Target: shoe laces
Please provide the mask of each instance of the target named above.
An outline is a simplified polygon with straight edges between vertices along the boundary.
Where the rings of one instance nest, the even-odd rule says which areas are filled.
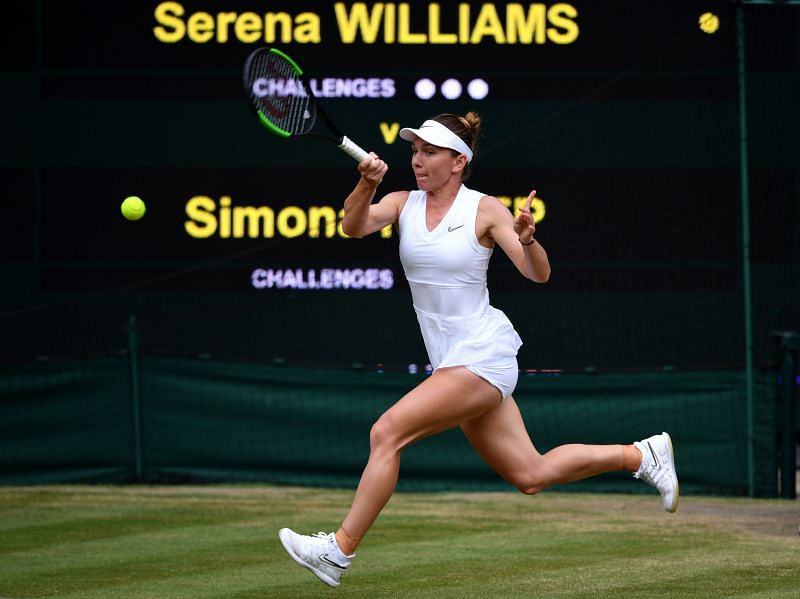
[[[336,547],[335,533],[331,532],[332,533],[326,533],[321,531],[311,535],[311,538],[316,539],[323,541],[327,541],[328,545],[332,547]]]
[[[669,465],[662,460],[660,467],[656,467],[654,463],[648,459],[648,463],[632,476],[638,479],[642,479],[662,492],[666,491],[669,485],[670,477]]]

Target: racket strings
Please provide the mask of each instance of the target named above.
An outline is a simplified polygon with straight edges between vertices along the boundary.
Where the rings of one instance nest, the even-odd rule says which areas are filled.
[[[256,56],[252,62],[249,72],[249,84],[251,100],[261,114],[275,126],[293,135],[308,133],[315,121],[315,109],[312,96],[292,65],[282,58],[266,51]]]

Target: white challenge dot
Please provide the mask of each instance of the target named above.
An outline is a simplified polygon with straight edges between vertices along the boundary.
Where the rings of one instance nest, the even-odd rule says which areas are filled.
[[[448,79],[442,83],[441,88],[441,92],[446,99],[452,100],[456,99],[461,95],[462,91],[462,84],[458,80],[454,79]]]
[[[474,79],[468,83],[467,90],[471,98],[477,100],[482,100],[489,94],[489,85],[484,79]]]
[[[427,100],[433,97],[436,91],[436,84],[431,80],[426,78],[424,79],[420,79],[415,85],[415,92],[418,98],[425,100]]]

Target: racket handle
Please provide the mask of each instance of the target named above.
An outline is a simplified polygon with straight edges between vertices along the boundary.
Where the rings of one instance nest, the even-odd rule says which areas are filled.
[[[357,161],[360,162],[366,158],[369,154],[346,136],[343,136],[339,145],[337,146]]]

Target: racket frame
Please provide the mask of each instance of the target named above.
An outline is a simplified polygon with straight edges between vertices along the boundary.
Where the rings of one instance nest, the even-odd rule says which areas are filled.
[[[254,103],[251,98],[250,65],[253,57],[258,53],[263,52],[265,48],[258,48],[250,53],[245,63],[245,80],[247,84],[245,89],[251,104],[260,121],[269,131],[278,136],[285,138],[308,136],[323,138],[336,144],[340,149],[359,162],[367,158],[370,154],[342,133],[325,111],[314,94],[302,68],[287,54],[278,48],[270,47],[267,51],[279,56],[290,64],[314,108],[314,115],[320,115],[333,136],[313,132],[299,133],[293,133],[275,125]]]

